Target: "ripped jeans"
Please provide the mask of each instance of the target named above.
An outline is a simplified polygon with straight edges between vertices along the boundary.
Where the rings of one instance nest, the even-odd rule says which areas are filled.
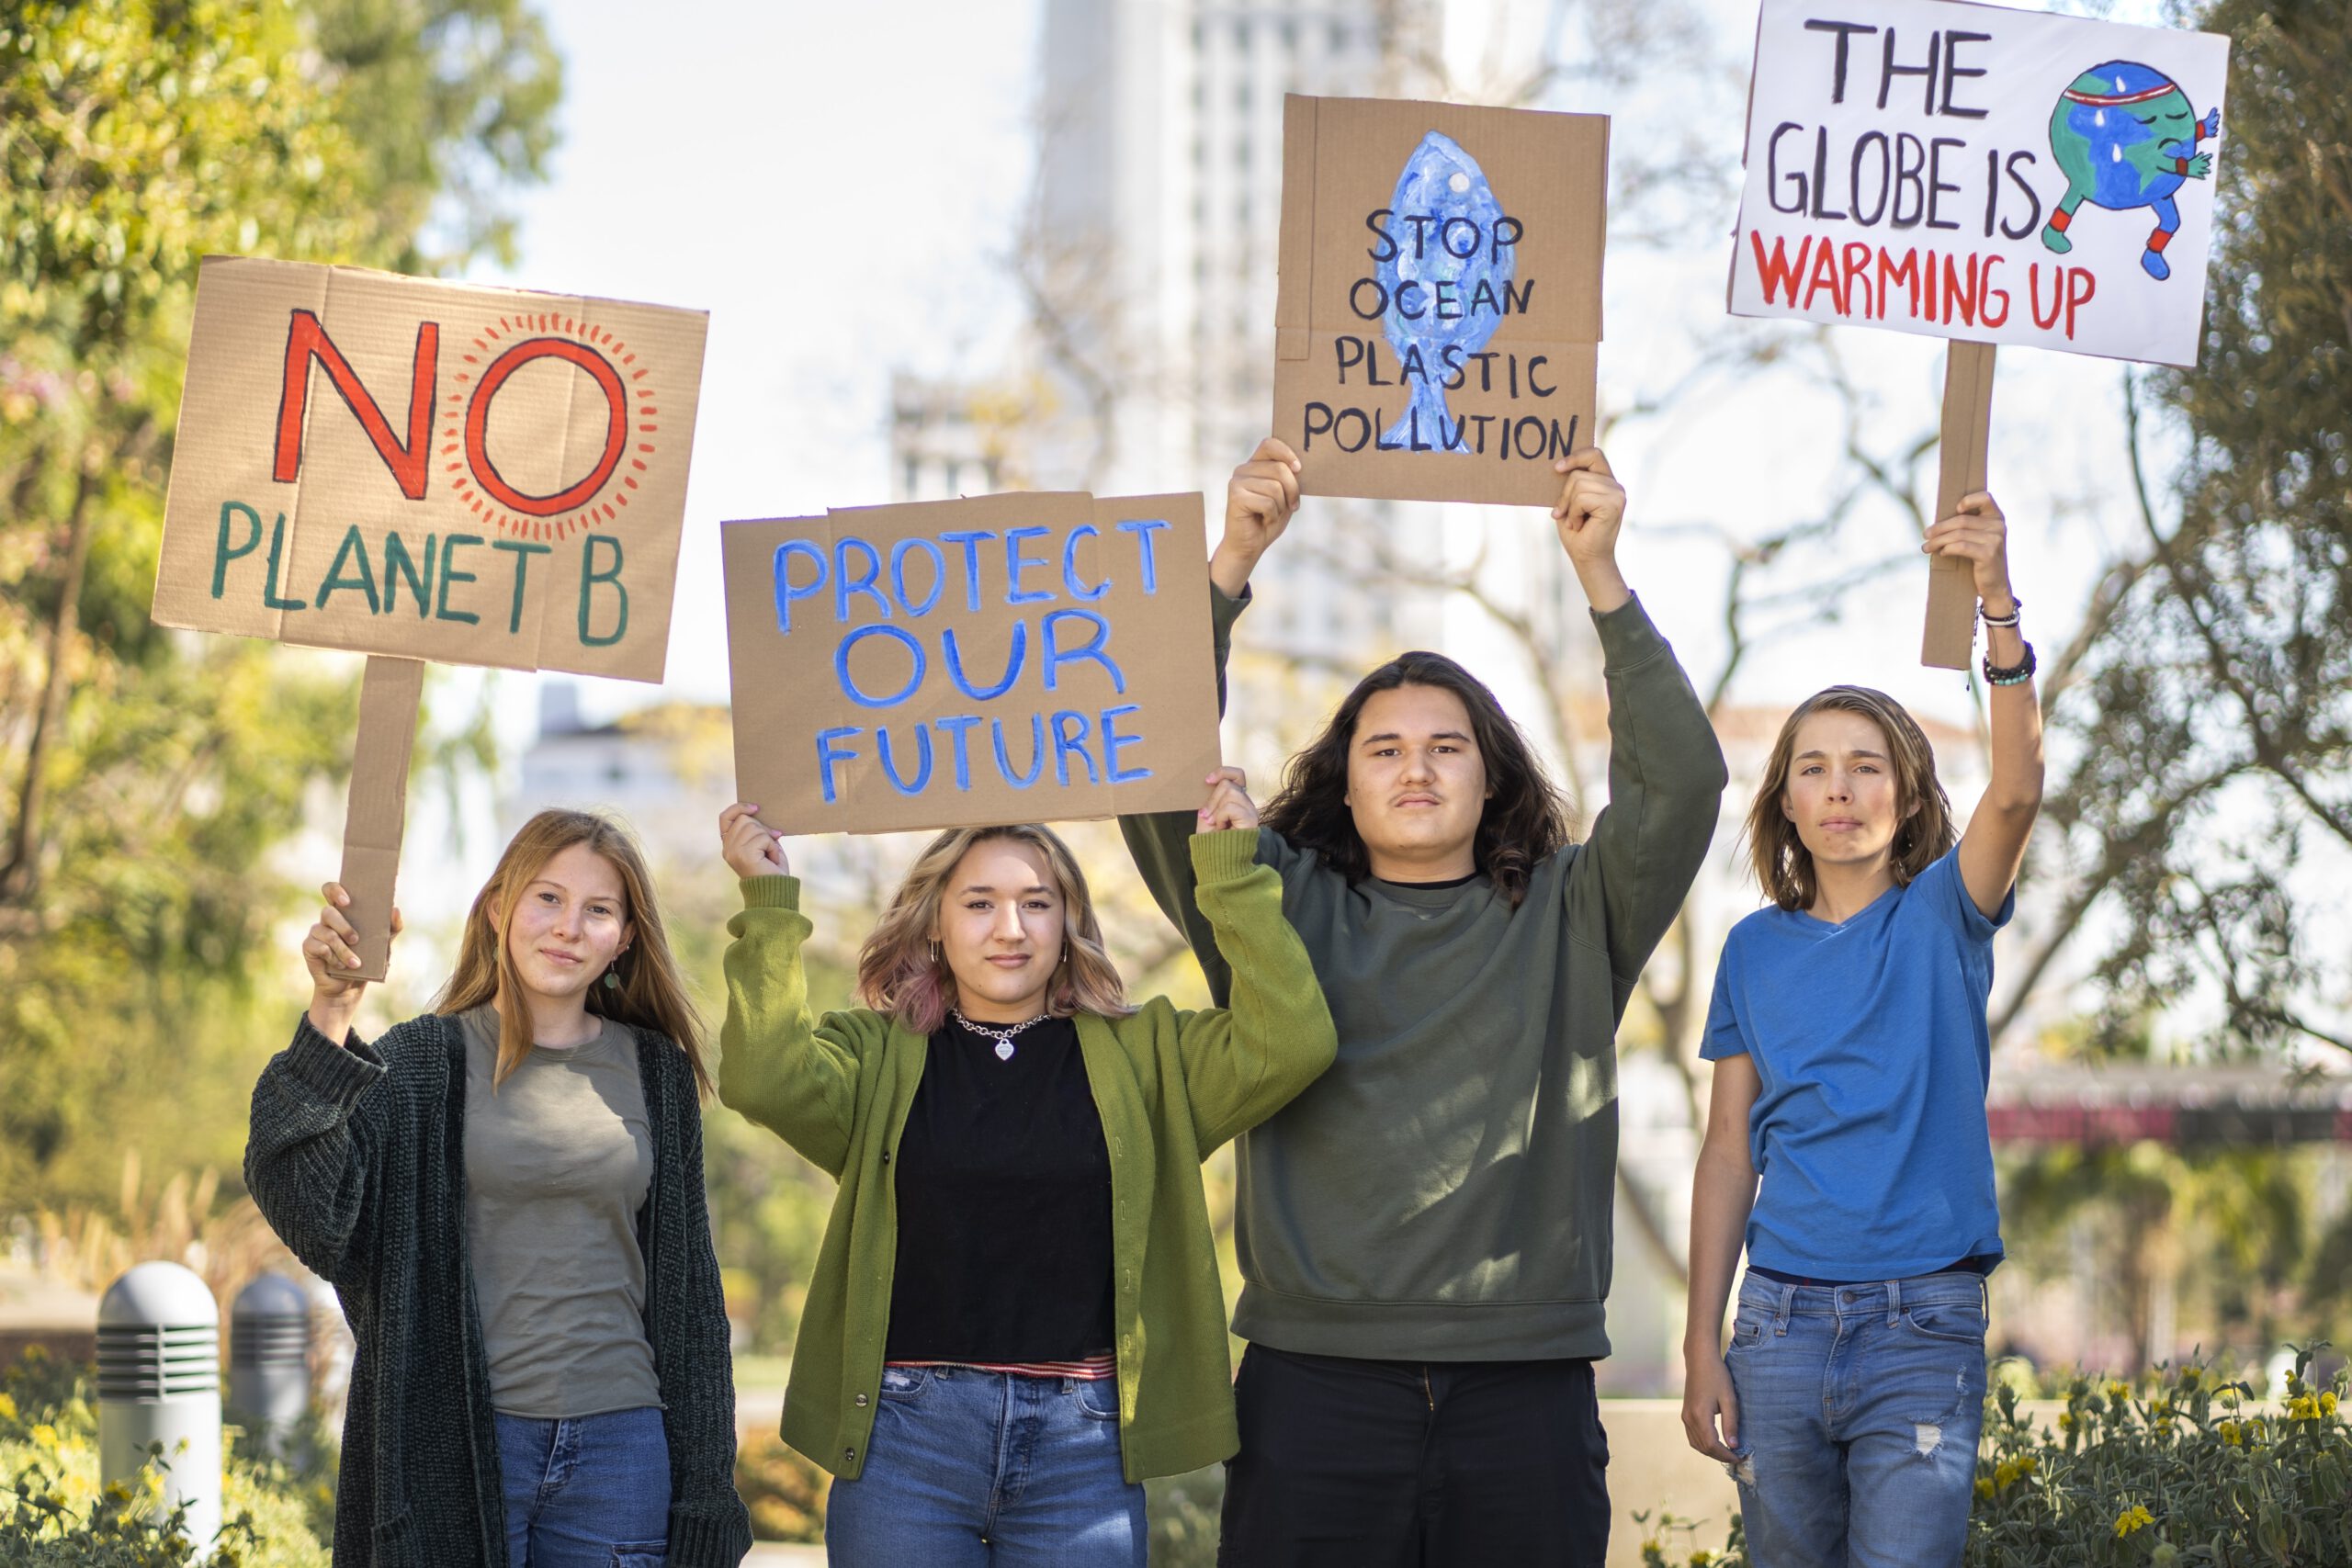
[[[1805,1288],[1749,1274],[1742,1281],[1727,1363],[1737,1400],[1737,1479],[1750,1554],[1758,1568],[1958,1568],[1972,1504],[1985,1385],[1986,1292],[1982,1277],[1957,1270],[1867,1285]]]

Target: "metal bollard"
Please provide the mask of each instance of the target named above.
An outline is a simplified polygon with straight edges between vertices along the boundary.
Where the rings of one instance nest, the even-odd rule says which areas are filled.
[[[309,1357],[311,1336],[309,1299],[299,1284],[282,1275],[265,1272],[237,1295],[231,1311],[229,1412],[252,1434],[266,1453],[289,1459],[294,1427],[304,1415],[310,1401]]]
[[[135,1487],[151,1442],[163,1444],[164,1506],[186,1506],[185,1529],[200,1553],[209,1555],[222,1522],[221,1407],[219,1382],[219,1311],[210,1292],[196,1273],[173,1262],[153,1261],[134,1267],[116,1280],[100,1302],[96,1329],[101,1483],[119,1480]]]

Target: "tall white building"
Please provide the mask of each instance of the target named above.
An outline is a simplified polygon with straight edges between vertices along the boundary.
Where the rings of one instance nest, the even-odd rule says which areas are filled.
[[[1035,482],[1114,493],[1203,489],[1216,530],[1224,477],[1270,429],[1284,96],[1422,97],[1506,103],[1559,48],[1562,0],[1046,0],[1040,65],[1038,175],[1022,265],[1034,314],[1029,372],[1043,415],[1023,436]],[[1601,804],[1599,649],[1550,519],[1532,509],[1316,499],[1256,572],[1260,601],[1238,628],[1228,750],[1270,794],[1272,769],[1355,676],[1406,647],[1439,648],[1480,674],[1564,771],[1588,772],[1585,819]],[[1694,1133],[1665,1065],[1634,1060],[1623,1077],[1625,1126],[1636,1154],[1620,1188],[1609,1383],[1617,1392],[1652,1392],[1679,1384],[1679,1260]],[[1375,544],[1427,582],[1366,571]],[[1433,585],[1466,581],[1475,594]]]
[[[1041,482],[1087,483],[1104,492],[1204,489],[1217,513],[1225,476],[1269,430],[1284,95],[1363,96],[1395,92],[1396,4],[1373,0],[1047,0],[1041,46],[1040,153],[1031,228],[1023,251],[1037,321],[1032,350],[1051,413],[1036,454]],[[1398,647],[1437,640],[1431,595],[1365,591],[1356,575],[1333,570],[1350,526],[1419,532],[1422,556],[1436,540],[1436,509],[1317,502],[1260,570],[1261,604],[1247,625],[1256,649],[1337,669],[1360,669]]]

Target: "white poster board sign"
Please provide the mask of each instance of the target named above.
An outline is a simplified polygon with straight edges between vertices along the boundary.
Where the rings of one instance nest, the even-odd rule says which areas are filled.
[[[2197,360],[2228,50],[2224,37],[1934,0],[1762,0],[1752,86],[1743,193],[1728,290],[1731,313],[1865,325],[1951,338],[2189,366]]]

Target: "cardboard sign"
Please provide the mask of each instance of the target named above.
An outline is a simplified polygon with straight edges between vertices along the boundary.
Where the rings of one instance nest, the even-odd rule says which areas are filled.
[[[1300,455],[1302,490],[1310,494],[1551,505],[1562,491],[1552,462],[1593,441],[1609,135],[1605,117],[1423,103],[1287,96],[1272,429]]]
[[[705,312],[431,282],[352,268],[213,256],[201,268],[152,618],[166,625],[414,659],[662,680],[707,321]]]
[[[770,826],[791,833],[871,832],[1069,818],[1199,807],[1219,755],[1203,503],[1199,494],[1120,498],[1040,492],[831,512],[826,517],[732,522],[722,526],[738,787]]]
[[[1867,325],[1939,336],[2189,366],[2197,359],[2228,48],[2225,38],[1935,0],[1762,0],[1751,93],[1745,184],[1729,283],[1730,311]]]

